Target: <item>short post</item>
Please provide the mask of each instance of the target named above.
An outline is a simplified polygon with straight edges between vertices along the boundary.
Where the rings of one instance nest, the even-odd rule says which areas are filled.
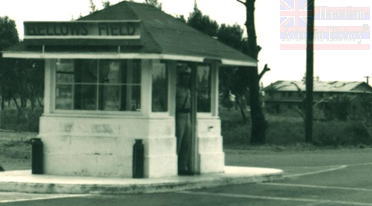
[[[33,138],[32,140],[31,138],[32,152],[32,174],[43,174],[43,144],[40,138]]]
[[[136,139],[133,148],[133,160],[132,164],[133,172],[133,178],[144,178],[144,147],[143,140],[139,139]]]

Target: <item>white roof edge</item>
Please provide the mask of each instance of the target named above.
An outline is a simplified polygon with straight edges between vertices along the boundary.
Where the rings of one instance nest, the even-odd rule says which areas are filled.
[[[242,61],[238,60],[224,59],[222,59],[222,63],[223,65],[238,66],[247,66],[252,67],[257,66],[257,62]]]
[[[56,52],[48,52],[44,53],[38,52],[34,52],[4,51],[1,55],[5,58],[16,58],[39,59],[89,59],[93,58],[110,59],[155,59],[174,60],[196,62],[203,62],[208,57],[192,56],[173,54],[168,54],[146,53],[86,53]],[[227,59],[223,58],[221,61],[223,65],[238,66],[256,66],[257,64],[256,62],[244,61],[239,60]]]
[[[139,19],[135,19],[129,20],[129,19],[127,20],[83,20],[65,21],[24,21],[24,23],[112,23],[116,23],[137,22],[141,22],[141,20]]]

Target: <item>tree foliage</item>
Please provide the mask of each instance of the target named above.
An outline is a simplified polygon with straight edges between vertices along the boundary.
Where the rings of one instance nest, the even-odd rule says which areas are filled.
[[[0,51],[1,51],[9,47],[18,43],[19,41],[18,33],[16,27],[15,21],[10,19],[6,16],[4,17],[0,17]]]
[[[201,11],[196,7],[195,7],[193,12],[192,12],[188,18],[187,23],[189,25],[197,30],[198,30],[210,36],[216,36],[219,26],[216,21],[213,20],[208,17],[210,16],[204,15],[203,15]]]
[[[90,13],[95,13],[93,12],[97,11],[97,9],[95,3],[94,4],[93,0],[89,0],[90,6]]]
[[[244,42],[243,41],[243,30],[240,26],[236,24],[231,26],[230,25],[222,24],[219,28],[217,32],[217,34],[218,40],[219,40],[225,44],[230,46],[238,50],[242,50]]]
[[[12,89],[16,83],[15,79],[12,78],[15,73],[12,69],[13,69],[15,65],[15,61],[10,59],[6,59],[0,58],[0,81],[1,103],[1,108],[4,109],[4,102],[6,98],[10,98],[13,94]],[[19,42],[18,34],[14,20],[12,20],[5,16],[6,17],[0,17],[0,50],[3,50],[16,44]]]
[[[184,16],[184,15],[178,15],[180,16],[176,16],[176,20],[177,19],[182,22],[184,23],[188,23],[187,22]]]
[[[44,75],[44,61],[40,60],[26,59],[12,59],[0,58],[0,85],[1,105],[1,109],[4,110],[5,104],[15,106],[17,110],[17,119],[19,124],[23,124],[25,119],[27,120],[26,108],[31,108],[32,112],[37,107],[42,106]],[[8,17],[0,17],[0,47],[3,49],[13,46],[19,42],[18,33],[16,29],[14,21],[9,19]]]
[[[145,0],[145,3],[161,10],[162,8],[162,4],[157,1],[159,0]]]
[[[104,9],[109,7],[110,5],[110,1],[108,0],[106,0],[102,2],[102,5]]]

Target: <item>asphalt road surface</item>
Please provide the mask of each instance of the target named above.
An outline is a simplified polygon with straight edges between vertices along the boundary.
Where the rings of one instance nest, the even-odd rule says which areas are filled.
[[[327,169],[321,169],[299,174],[290,174],[291,177],[280,181],[268,183],[235,185],[206,189],[156,194],[118,195],[113,196],[103,195],[44,195],[13,193],[0,193],[0,206],[47,206],[51,205],[56,206],[113,206],[120,205],[137,206],[190,206],[200,205],[227,206],[243,205],[256,206],[341,206],[347,205],[366,206],[372,206],[372,162],[345,165],[338,165],[332,166]]]

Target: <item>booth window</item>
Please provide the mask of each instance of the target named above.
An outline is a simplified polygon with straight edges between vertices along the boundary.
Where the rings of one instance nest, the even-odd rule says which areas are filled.
[[[198,97],[197,104],[198,112],[211,112],[211,69],[209,65],[200,65],[197,67],[198,93]]]
[[[167,70],[166,65],[165,63],[154,63],[152,70],[152,112],[164,112],[168,111],[168,74]]]
[[[116,111],[139,111],[141,107],[140,101],[141,95],[141,68],[139,60],[125,60],[121,61],[117,60],[58,60],[56,70],[56,109],[69,110],[93,110]]]

